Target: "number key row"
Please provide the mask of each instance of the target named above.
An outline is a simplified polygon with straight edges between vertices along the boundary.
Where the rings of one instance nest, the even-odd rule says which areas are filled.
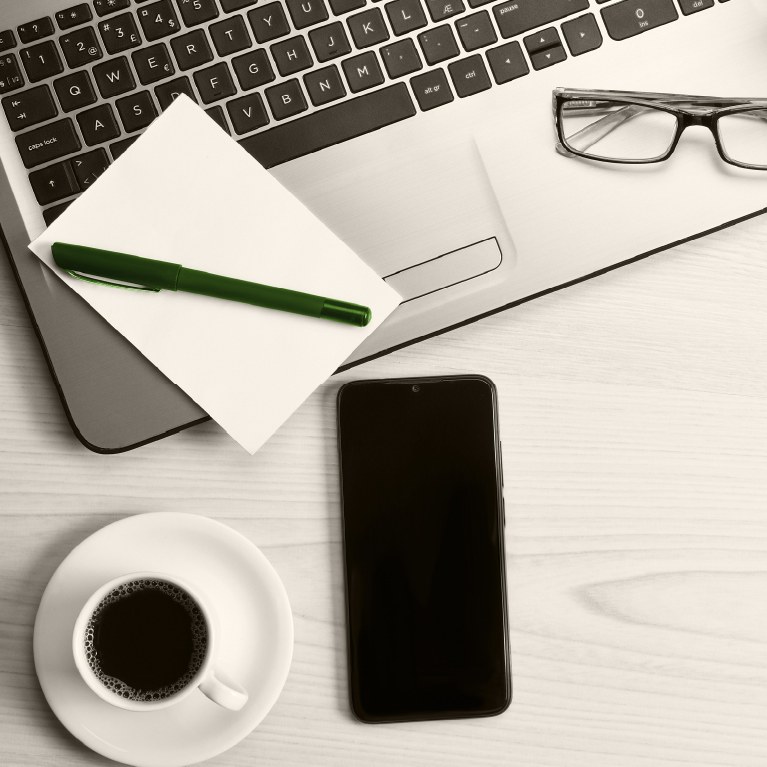
[[[110,17],[98,23],[98,28],[106,50],[111,54],[119,53],[142,44],[142,40],[133,15],[128,12],[120,15]]]

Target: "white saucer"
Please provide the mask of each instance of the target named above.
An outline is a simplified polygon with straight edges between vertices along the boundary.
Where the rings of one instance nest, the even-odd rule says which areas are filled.
[[[139,767],[180,767],[217,756],[240,741],[261,722],[278,698],[288,675],[293,649],[293,621],[287,594],[275,570],[256,546],[235,530],[206,517],[177,513],[156,513],[132,516],[102,528],[77,546],[57,568],[41,599],[34,628],[34,661],[40,684],[51,709],[69,731],[91,749],[114,760]],[[216,667],[247,689],[250,698],[242,711],[234,712],[220,708],[197,690],[173,706],[153,712],[124,711],[103,701],[84,683],[73,662],[71,640],[75,619],[86,600],[99,586],[118,575],[138,571],[157,571],[172,574],[204,590],[216,614],[219,632]]]

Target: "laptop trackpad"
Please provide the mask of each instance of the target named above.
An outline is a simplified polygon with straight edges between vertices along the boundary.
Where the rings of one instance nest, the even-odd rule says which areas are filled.
[[[403,303],[466,281],[491,271],[499,266],[502,259],[501,250],[495,237],[491,237],[449,252],[386,276],[384,280],[403,297]]]

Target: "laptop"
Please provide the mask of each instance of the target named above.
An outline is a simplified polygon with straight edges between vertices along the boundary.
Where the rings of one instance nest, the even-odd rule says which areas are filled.
[[[554,149],[552,90],[558,86],[730,96],[767,96],[767,13],[763,0],[268,0],[0,0],[0,220],[2,239],[74,431],[84,444],[96,452],[122,452],[206,420],[206,414],[29,253],[26,245],[127,150],[143,129],[180,93],[186,93],[403,295],[401,307],[345,363],[352,365],[607,270],[762,211],[767,203],[767,173],[737,169],[720,162],[710,135],[691,127],[669,160],[654,166],[618,166],[559,155]]]

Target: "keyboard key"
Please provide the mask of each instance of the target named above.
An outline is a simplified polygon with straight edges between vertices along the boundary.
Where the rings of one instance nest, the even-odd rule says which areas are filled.
[[[89,147],[98,144],[117,138],[121,132],[110,104],[104,103],[76,115],[84,141]]]
[[[539,70],[560,62],[566,60],[567,56],[563,46],[562,45],[535,52],[531,54],[530,58],[534,69]]]
[[[320,23],[327,20],[329,16],[324,0],[285,0],[295,28],[297,30]]]
[[[680,7],[684,15],[688,15],[714,6],[714,0],[679,0]]]
[[[138,138],[140,134],[135,135],[110,145],[110,150],[113,160],[117,160]]]
[[[451,102],[454,98],[445,73],[443,69],[438,68],[412,78],[410,82],[419,105],[423,112]]]
[[[158,0],[137,11],[146,41],[155,41],[179,31],[179,22],[170,0]]]
[[[15,36],[12,30],[5,30],[0,32],[0,53],[13,48],[16,46],[16,41]]]
[[[274,80],[275,76],[265,50],[259,48],[231,60],[234,70],[242,90],[249,90]]]
[[[108,54],[120,53],[141,44],[141,37],[132,14],[126,13],[98,23],[98,28]]]
[[[85,23],[91,20],[93,16],[90,7],[87,3],[82,3],[63,10],[56,13],[55,18],[59,28],[63,31]]]
[[[502,37],[508,38],[587,9],[589,5],[588,0],[508,0],[492,8]]]
[[[290,79],[264,90],[272,112],[276,120],[282,120],[306,110],[308,106],[298,79]]]
[[[216,49],[221,57],[252,47],[252,41],[249,33],[241,16],[237,15],[212,25],[208,29]]]
[[[503,84],[529,73],[529,69],[521,48],[518,42],[514,41],[488,50],[486,54],[493,76],[497,84]]]
[[[316,106],[322,106],[332,101],[339,99],[346,95],[346,91],[339,72],[335,64],[319,69],[309,73],[304,76],[304,81],[312,103]]]
[[[115,102],[124,130],[129,133],[142,129],[148,126],[158,114],[150,92],[145,89],[120,99]]]
[[[561,39],[555,27],[549,27],[532,35],[525,37],[523,41],[528,52],[530,54],[550,48],[562,45]]]
[[[437,22],[461,13],[465,10],[465,6],[462,0],[426,0],[429,13],[433,21]]]
[[[302,70],[311,67],[313,63],[312,58],[304,38],[300,36],[273,44],[270,49],[272,56],[281,75],[286,76]]]
[[[36,82],[61,73],[64,68],[60,57],[53,41],[46,41],[21,50],[20,56],[29,81]]]
[[[267,169],[290,160],[381,128],[415,115],[416,110],[406,84],[402,82],[344,101],[308,115],[242,139],[239,143]]]
[[[469,15],[456,22],[456,28],[464,48],[467,51],[471,51],[488,46],[497,41],[497,36],[493,27],[489,14],[485,10]]]
[[[62,108],[66,112],[72,111],[94,103],[97,97],[88,70],[81,70],[54,81],[53,85]]]
[[[50,90],[45,84],[37,87],[3,98],[2,103],[9,125],[13,131],[21,130],[52,118],[59,113]]]
[[[356,93],[383,83],[384,78],[376,56],[374,52],[370,51],[343,61],[342,66],[351,91]]]
[[[15,140],[22,160],[26,168],[32,168],[59,158],[77,151],[82,147],[71,119],[66,118],[55,122],[50,123],[19,135]]]
[[[18,62],[14,54],[5,54],[0,57],[0,94],[6,93],[17,89],[23,86],[25,82],[20,70]]]
[[[89,188],[108,167],[110,163],[106,152],[102,147],[72,158],[71,163],[80,186],[83,191]]]
[[[256,39],[259,43],[265,43],[287,34],[291,31],[281,3],[277,2],[273,2],[248,13],[248,18],[252,29]]]
[[[36,198],[40,205],[46,205],[81,191],[69,160],[63,162],[55,163],[40,170],[34,171],[29,174],[29,179]]]
[[[132,53],[133,62],[140,81],[144,85],[151,84],[174,74],[175,70],[166,46],[161,43]]]
[[[318,62],[325,62],[351,52],[351,48],[342,22],[333,22],[333,23],[314,29],[309,32],[309,37]]]
[[[92,27],[82,27],[59,37],[59,43],[63,52],[69,68],[74,68],[88,64],[102,58],[103,54],[95,32]]]
[[[53,206],[43,211],[43,217],[47,226],[50,226],[69,206],[73,200],[71,200],[61,204]]]
[[[559,35],[555,27],[550,27],[522,39],[528,52],[534,69],[539,70],[565,60],[567,57]]]
[[[624,0],[624,1],[602,9],[601,13],[608,33],[613,40],[622,40],[628,38],[678,19],[678,15],[672,0]]]
[[[206,114],[213,119],[227,134],[231,134],[222,107],[217,105],[206,110]]]
[[[361,49],[375,45],[385,41],[389,38],[389,34],[381,12],[377,7],[371,9],[347,18],[347,23],[356,47]]]
[[[55,30],[53,22],[50,17],[44,17],[16,27],[20,41],[25,44],[35,41],[53,34]]]
[[[130,0],[92,0],[94,7],[98,16],[101,17],[129,7],[130,5]]]
[[[251,5],[255,4],[258,0],[220,0],[221,5],[224,12],[229,12],[236,11]]]
[[[385,66],[390,78],[394,79],[417,71],[424,68],[416,49],[415,45],[411,39],[406,38],[385,46],[380,49],[380,53]]]
[[[331,8],[335,16],[336,15],[341,15],[362,8],[366,5],[366,0],[329,0]]]
[[[227,103],[227,110],[235,132],[240,135],[253,131],[269,123],[269,119],[261,95],[256,92],[231,101]]]
[[[426,60],[429,65],[436,64],[459,55],[459,49],[452,30],[449,25],[441,25],[418,35],[418,39]]]
[[[181,77],[158,85],[155,89],[155,94],[160,105],[161,111],[167,109],[179,95],[184,94],[194,101],[197,102],[197,97],[194,92],[188,77]]]
[[[592,14],[587,14],[562,24],[562,32],[572,55],[577,56],[596,49],[602,45],[603,39],[595,18]]]
[[[427,25],[427,20],[421,4],[420,0],[395,0],[385,5],[385,9],[394,33],[399,36]]]
[[[231,77],[227,64],[225,62],[221,62],[212,66],[194,73],[194,79],[201,98],[205,104],[211,103],[220,99],[235,95],[236,89]]]
[[[451,63],[448,67],[457,95],[463,98],[491,88],[491,83],[481,55],[476,54]]]
[[[136,84],[128,61],[123,55],[93,67],[93,72],[99,91],[104,99],[125,93],[135,88]]]
[[[184,23],[188,28],[211,20],[219,16],[219,12],[215,0],[176,0]]]
[[[207,39],[204,29],[199,29],[171,40],[171,45],[177,64],[182,71],[200,66],[213,60],[214,56]]]

